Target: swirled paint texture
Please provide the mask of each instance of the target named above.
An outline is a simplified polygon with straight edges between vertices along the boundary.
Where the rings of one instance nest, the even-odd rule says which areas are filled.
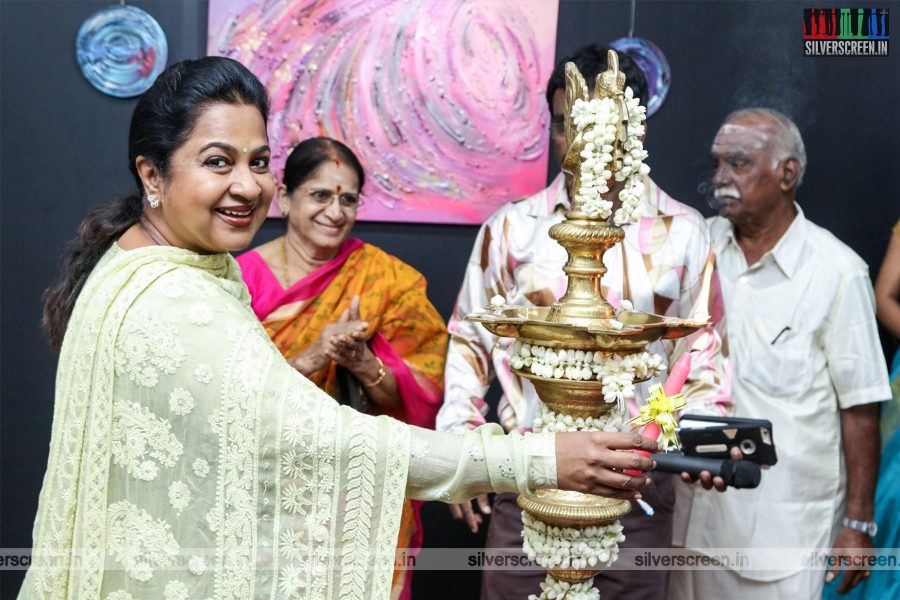
[[[148,90],[160,73],[165,69],[168,51],[166,36],[157,21],[145,11],[131,6],[114,5],[100,10],[83,22],[76,37],[76,59],[85,77],[95,88],[111,96],[123,98],[138,96]]]
[[[368,174],[360,218],[373,221],[452,223],[480,223],[503,203],[532,194],[546,185],[549,115],[543,93],[553,65],[558,3],[553,0],[312,0],[285,2],[275,0],[210,0],[208,53],[232,57],[246,65],[267,85],[273,105],[269,131],[275,167],[280,168],[291,148],[303,139],[323,134],[346,142],[359,156]]]

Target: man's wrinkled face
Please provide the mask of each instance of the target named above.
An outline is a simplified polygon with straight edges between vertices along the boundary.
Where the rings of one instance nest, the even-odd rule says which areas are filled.
[[[720,215],[738,223],[753,220],[772,208],[780,200],[779,175],[781,162],[774,150],[778,144],[773,136],[770,123],[764,118],[752,115],[738,117],[724,124],[717,133],[711,149],[711,156],[715,170],[713,178],[714,192]]]

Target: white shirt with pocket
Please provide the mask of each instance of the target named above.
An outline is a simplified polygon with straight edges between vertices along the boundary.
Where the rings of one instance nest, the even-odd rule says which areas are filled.
[[[779,463],[764,472],[759,488],[748,490],[729,489],[724,493],[694,489],[684,546],[700,551],[712,548],[829,548],[845,504],[845,477],[840,428],[840,409],[889,399],[891,392],[876,325],[874,297],[866,263],[828,231],[806,220],[798,205],[796,217],[780,241],[755,264],[748,266],[729,221],[720,217],[708,219],[723,291],[733,377],[734,416],[770,419]],[[754,570],[752,563],[746,568],[736,568],[745,578],[771,582],[803,570],[802,562],[772,570]]]

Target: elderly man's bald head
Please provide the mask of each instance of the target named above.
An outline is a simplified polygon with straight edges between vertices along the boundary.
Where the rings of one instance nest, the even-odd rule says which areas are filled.
[[[790,158],[796,159],[799,164],[799,173],[795,187],[800,187],[804,176],[807,163],[805,146],[801,135],[795,123],[789,117],[778,111],[770,108],[756,107],[734,111],[726,117],[722,127],[725,128],[749,119],[757,123],[757,129],[761,129],[766,133],[773,152],[773,157],[777,162]]]

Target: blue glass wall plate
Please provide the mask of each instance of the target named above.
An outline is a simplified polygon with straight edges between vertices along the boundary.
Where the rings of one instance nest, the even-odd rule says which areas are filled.
[[[166,37],[158,22],[146,12],[133,6],[113,5],[94,14],[83,23],[76,37],[76,59],[85,77],[95,88],[111,96],[123,98],[138,96],[147,90],[166,66],[168,50]]]
[[[663,52],[653,43],[645,39],[632,37],[623,37],[610,43],[610,47],[618,52],[626,53],[638,66],[643,72],[647,81],[649,98],[647,104],[647,117],[653,115],[660,107],[664,101],[671,85],[671,73],[669,64]]]

